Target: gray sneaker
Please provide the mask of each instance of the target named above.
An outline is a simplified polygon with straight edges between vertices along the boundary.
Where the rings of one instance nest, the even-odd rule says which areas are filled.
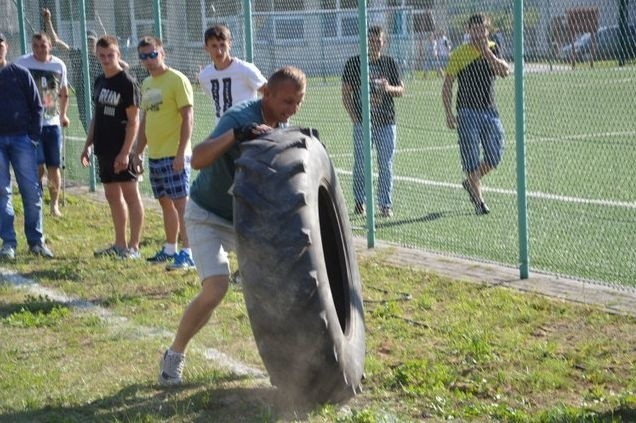
[[[15,259],[15,248],[8,245],[3,245],[1,249],[0,250],[0,260],[11,260]]]
[[[159,385],[168,386],[179,385],[182,381],[182,375],[185,363],[185,354],[173,352],[169,349],[165,351],[165,352],[161,360],[158,381]]]
[[[115,245],[114,245],[109,246],[109,247],[95,251],[94,252],[94,257],[103,257],[108,256],[117,257],[117,256],[121,257],[126,251],[126,249],[124,248],[119,247]]]
[[[53,258],[54,256],[50,249],[43,243],[39,244],[31,245],[29,249],[32,254],[40,256],[46,258]]]

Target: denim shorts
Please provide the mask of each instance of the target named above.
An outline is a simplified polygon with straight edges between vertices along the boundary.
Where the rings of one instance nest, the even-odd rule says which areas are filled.
[[[191,199],[186,202],[185,220],[186,228],[194,262],[201,281],[212,276],[229,275],[230,271],[228,252],[235,249],[236,241],[234,228],[232,223],[202,208]]]
[[[483,163],[492,168],[496,168],[500,162],[503,155],[504,147],[504,130],[498,112],[492,108],[480,110],[478,109],[458,109],[457,113],[459,144],[463,171],[470,173],[478,169],[480,165],[480,146],[483,150]]]
[[[38,148],[37,157],[38,166],[44,164],[48,167],[61,167],[62,136],[61,127],[57,125],[42,126],[42,133]]]
[[[172,167],[174,157],[157,159],[149,159],[149,177],[153,193],[155,198],[168,197],[172,199],[177,199],[189,196],[190,178],[191,169],[190,164],[190,158],[186,157],[184,170],[175,173]]]

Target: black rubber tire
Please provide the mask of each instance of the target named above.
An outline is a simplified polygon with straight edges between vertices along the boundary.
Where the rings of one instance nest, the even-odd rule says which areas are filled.
[[[318,403],[336,403],[348,399],[361,390],[365,351],[364,315],[360,279],[345,202],[332,164],[322,143],[306,130],[288,128],[274,131],[258,139],[241,144],[241,155],[237,161],[234,185],[234,223],[237,235],[237,254],[247,309],[258,350],[269,374],[271,383],[296,400]]]

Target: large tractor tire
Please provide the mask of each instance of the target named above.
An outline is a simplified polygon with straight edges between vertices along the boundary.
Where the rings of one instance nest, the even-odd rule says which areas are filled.
[[[333,167],[325,148],[312,131],[296,128],[288,128],[274,131],[255,140],[241,143],[241,154],[237,162],[234,188],[234,223],[237,234],[237,254],[246,305],[258,350],[269,374],[271,383],[292,400],[319,403],[337,403],[348,399],[361,390],[365,351],[364,315],[360,279],[345,202]]]

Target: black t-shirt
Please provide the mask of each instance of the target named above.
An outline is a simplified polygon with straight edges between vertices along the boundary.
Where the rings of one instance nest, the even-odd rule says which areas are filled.
[[[465,108],[470,109],[487,109],[495,106],[495,93],[494,86],[496,75],[486,60],[477,50],[472,44],[463,44],[452,52],[449,65],[447,69],[447,73],[452,76],[456,76],[458,80],[458,86],[456,107],[459,109]],[[489,47],[496,57],[500,57],[499,49],[495,43],[491,42]]]
[[[132,76],[125,71],[108,78],[103,74],[96,79],[93,92],[94,121],[94,148],[97,155],[114,157],[119,153],[124,142],[127,119],[126,109],[132,105],[139,106],[141,97],[138,83]]]
[[[384,92],[381,92],[375,88],[374,80],[384,78],[388,80],[390,85],[397,86],[401,84],[399,69],[393,58],[382,55],[376,61],[369,60],[370,101],[371,119],[372,125],[379,126],[395,124],[395,109],[393,97]],[[351,86],[353,90],[353,99],[356,112],[356,122],[362,122],[362,111],[360,97],[360,56],[355,56],[348,59],[345,65],[342,77],[342,82]]]

